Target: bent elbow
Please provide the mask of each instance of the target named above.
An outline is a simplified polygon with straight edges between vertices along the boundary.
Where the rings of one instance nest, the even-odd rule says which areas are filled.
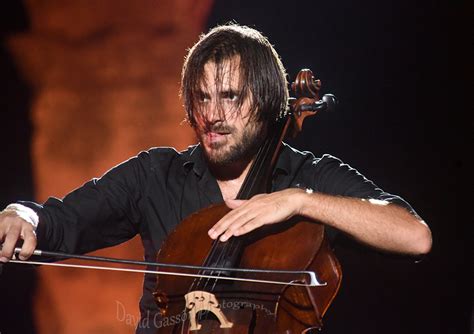
[[[416,255],[424,255],[428,254],[431,250],[432,246],[432,234],[430,229],[426,224],[425,222],[419,220],[420,226],[416,235],[417,236],[414,245],[415,243],[415,251]]]

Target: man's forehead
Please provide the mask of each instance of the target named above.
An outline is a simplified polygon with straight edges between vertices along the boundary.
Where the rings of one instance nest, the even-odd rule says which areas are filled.
[[[204,66],[203,74],[201,80],[201,89],[207,89],[211,86],[216,86],[222,89],[230,88],[235,89],[239,87],[240,69],[240,61],[239,57],[232,57],[234,58],[223,60],[222,62],[218,63],[212,60],[207,62]]]

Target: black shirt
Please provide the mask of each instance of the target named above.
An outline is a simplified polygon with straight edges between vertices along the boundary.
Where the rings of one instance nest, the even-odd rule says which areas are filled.
[[[139,234],[142,239],[146,261],[154,262],[161,243],[177,224],[190,214],[214,203],[222,202],[223,198],[216,180],[209,171],[200,146],[196,145],[178,153],[174,148],[159,147],[142,152],[136,156],[113,168],[99,178],[93,179],[70,193],[62,199],[50,198],[41,206],[36,206],[40,221],[37,232],[38,248],[48,250],[75,254],[85,253],[124,242]],[[348,197],[385,200],[402,206],[414,213],[413,209],[400,197],[383,191],[351,167],[329,154],[317,159],[311,152],[300,152],[285,144],[278,159],[273,177],[272,192],[292,187],[310,188],[317,192]],[[155,275],[145,275],[143,295],[140,304],[142,318],[153,317],[156,309],[151,293],[155,288]],[[334,237],[335,231],[327,228],[330,241]]]

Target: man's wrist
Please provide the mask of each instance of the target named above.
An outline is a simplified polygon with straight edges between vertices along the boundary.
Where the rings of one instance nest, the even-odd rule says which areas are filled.
[[[297,205],[297,214],[301,216],[306,216],[308,213],[306,209],[307,209],[311,202],[311,197],[314,191],[310,188],[300,188],[297,199],[295,202]]]
[[[28,207],[21,204],[13,203],[14,204],[10,204],[2,211],[0,213],[13,213],[24,220],[29,223],[33,226],[34,231],[36,231],[39,222],[39,218],[36,212],[32,209]]]

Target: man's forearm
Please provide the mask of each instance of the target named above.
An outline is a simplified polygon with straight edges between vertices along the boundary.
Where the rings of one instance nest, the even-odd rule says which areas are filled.
[[[347,234],[364,243],[379,249],[394,252],[418,255],[425,254],[430,251],[432,242],[430,230],[425,223],[402,207],[384,201],[370,200],[365,200],[327,195],[318,193],[305,193],[300,204],[300,214],[308,218],[319,221],[335,228]]]

